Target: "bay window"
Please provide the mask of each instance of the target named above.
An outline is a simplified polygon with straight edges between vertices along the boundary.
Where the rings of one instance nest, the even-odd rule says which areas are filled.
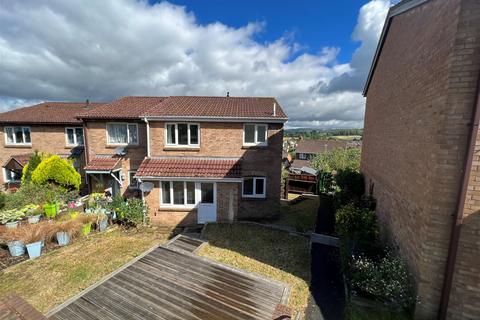
[[[30,127],[14,126],[10,127],[5,127],[5,141],[7,145],[31,145],[31,142]]]
[[[66,142],[67,146],[83,146],[84,144],[83,128],[81,127],[77,127],[73,128],[66,128],[65,130],[66,138]]]
[[[188,146],[199,147],[199,125],[191,123],[166,123],[166,146]]]
[[[184,206],[193,207],[196,203],[196,193],[195,182],[189,181],[161,181],[161,204],[168,206]]]
[[[244,126],[244,139],[243,144],[247,146],[267,146],[267,139],[268,125],[264,124],[255,124],[246,123]]]
[[[135,123],[107,123],[107,140],[108,144],[139,144],[138,131],[138,125]]]
[[[243,179],[242,188],[242,197],[261,198],[265,198],[266,196],[266,178],[264,177],[246,177]]]

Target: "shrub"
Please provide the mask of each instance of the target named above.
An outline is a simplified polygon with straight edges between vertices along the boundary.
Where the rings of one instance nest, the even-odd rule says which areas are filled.
[[[375,212],[364,208],[359,208],[354,203],[350,203],[343,206],[335,212],[335,228],[336,232],[341,238],[348,239],[359,242],[363,244],[368,243],[373,243],[377,241],[379,232],[379,228]]]
[[[33,172],[31,179],[33,183],[38,184],[43,184],[54,183],[65,188],[79,190],[81,179],[80,175],[75,169],[72,165],[70,161],[60,158],[57,154],[52,156],[41,161],[41,162]]]
[[[338,172],[342,170],[360,171],[360,166],[361,150],[357,148],[351,148],[349,149],[335,149],[318,155],[314,158],[311,161],[312,166],[319,171],[323,171],[332,173],[334,171]]]
[[[31,177],[33,172],[38,166],[41,162],[43,158],[43,156],[37,151],[35,151],[30,157],[28,162],[24,167],[22,171],[22,177],[21,179],[22,185],[31,181]]]
[[[6,201],[6,197],[5,193],[1,192],[0,193],[0,210],[4,208],[5,206]]]
[[[122,197],[118,196],[113,199],[113,202],[109,204],[109,207],[117,213],[117,218],[120,222],[130,226],[135,226],[143,222],[144,217],[144,213],[147,209],[142,200],[138,199],[130,199],[125,201]]]
[[[348,169],[338,171],[335,177],[336,184],[338,188],[338,191],[337,195],[339,203],[343,205],[347,203],[352,201],[359,202],[362,196],[365,192],[364,178],[362,174],[358,171]]]
[[[52,186],[46,185],[25,184],[20,187],[17,192],[7,195],[5,205],[5,209],[12,209],[21,208],[29,204],[42,205],[50,200],[53,195],[59,199],[63,196],[64,190],[60,188]]]
[[[385,255],[377,262],[365,256],[356,256],[352,257],[351,282],[352,289],[359,291],[383,302],[400,307],[407,308],[411,308],[416,301],[412,284],[411,277],[405,264],[402,260],[394,255],[390,250],[386,250]]]

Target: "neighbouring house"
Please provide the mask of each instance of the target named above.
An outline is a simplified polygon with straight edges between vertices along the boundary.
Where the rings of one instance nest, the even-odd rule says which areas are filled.
[[[295,158],[291,166],[292,169],[300,170],[304,167],[311,167],[310,161],[318,155],[336,149],[344,149],[356,146],[351,141],[337,140],[305,140],[303,139],[298,141],[295,152]]]
[[[100,104],[97,103],[46,102],[29,107],[14,110],[0,114],[0,132],[4,137],[0,146],[0,162],[2,166],[2,173],[0,177],[0,184],[6,189],[19,186],[23,167],[28,161],[31,154],[36,150],[47,153],[56,154],[66,158],[74,159],[74,165],[84,180],[85,176],[83,168],[85,164],[83,148],[84,142],[82,121],[76,118],[77,114],[94,108]]]
[[[415,317],[419,319],[480,319],[480,137],[478,133],[480,112],[480,0],[413,0],[401,2],[390,9],[377,49],[364,91],[366,98],[366,109],[361,168],[367,184],[377,201],[377,212],[382,228],[382,234],[396,246],[412,271],[420,301],[415,310]]]
[[[113,194],[143,197],[150,208],[150,220],[156,223],[171,225],[189,225],[211,221],[246,219],[258,218],[276,214],[278,210],[281,188],[281,162],[283,130],[287,117],[275,98],[233,97],[124,97],[78,115],[83,121],[85,132],[86,165],[85,170],[89,187],[93,192],[111,188]],[[151,187],[145,192],[140,191],[140,182]]]

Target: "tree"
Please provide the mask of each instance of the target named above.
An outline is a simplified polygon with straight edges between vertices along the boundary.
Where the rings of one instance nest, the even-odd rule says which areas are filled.
[[[81,179],[80,175],[75,169],[72,164],[69,160],[60,158],[58,155],[54,155],[42,160],[41,162],[33,172],[31,177],[31,181],[36,184],[54,183],[68,189],[72,189],[79,190]]]
[[[320,171],[328,172],[332,173],[334,171],[338,172],[347,170],[359,172],[360,168],[361,150],[358,148],[351,148],[349,149],[335,149],[331,151],[320,154],[311,160],[311,163],[314,168]]]
[[[42,154],[41,154],[36,150],[30,157],[28,163],[26,164],[22,170],[22,177],[21,179],[22,185],[31,181],[31,177],[33,172],[41,162],[44,157]]]

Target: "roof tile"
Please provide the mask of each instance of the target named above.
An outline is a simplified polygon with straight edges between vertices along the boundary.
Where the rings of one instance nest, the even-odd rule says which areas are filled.
[[[93,110],[78,114],[78,118],[89,119],[137,119],[149,109],[163,101],[166,97],[150,97],[132,96],[128,96],[113,101],[96,108]]]
[[[85,170],[92,171],[110,171],[118,168],[118,164],[119,164],[122,157],[114,155],[97,155],[97,156],[90,160],[88,164],[86,165]]]

